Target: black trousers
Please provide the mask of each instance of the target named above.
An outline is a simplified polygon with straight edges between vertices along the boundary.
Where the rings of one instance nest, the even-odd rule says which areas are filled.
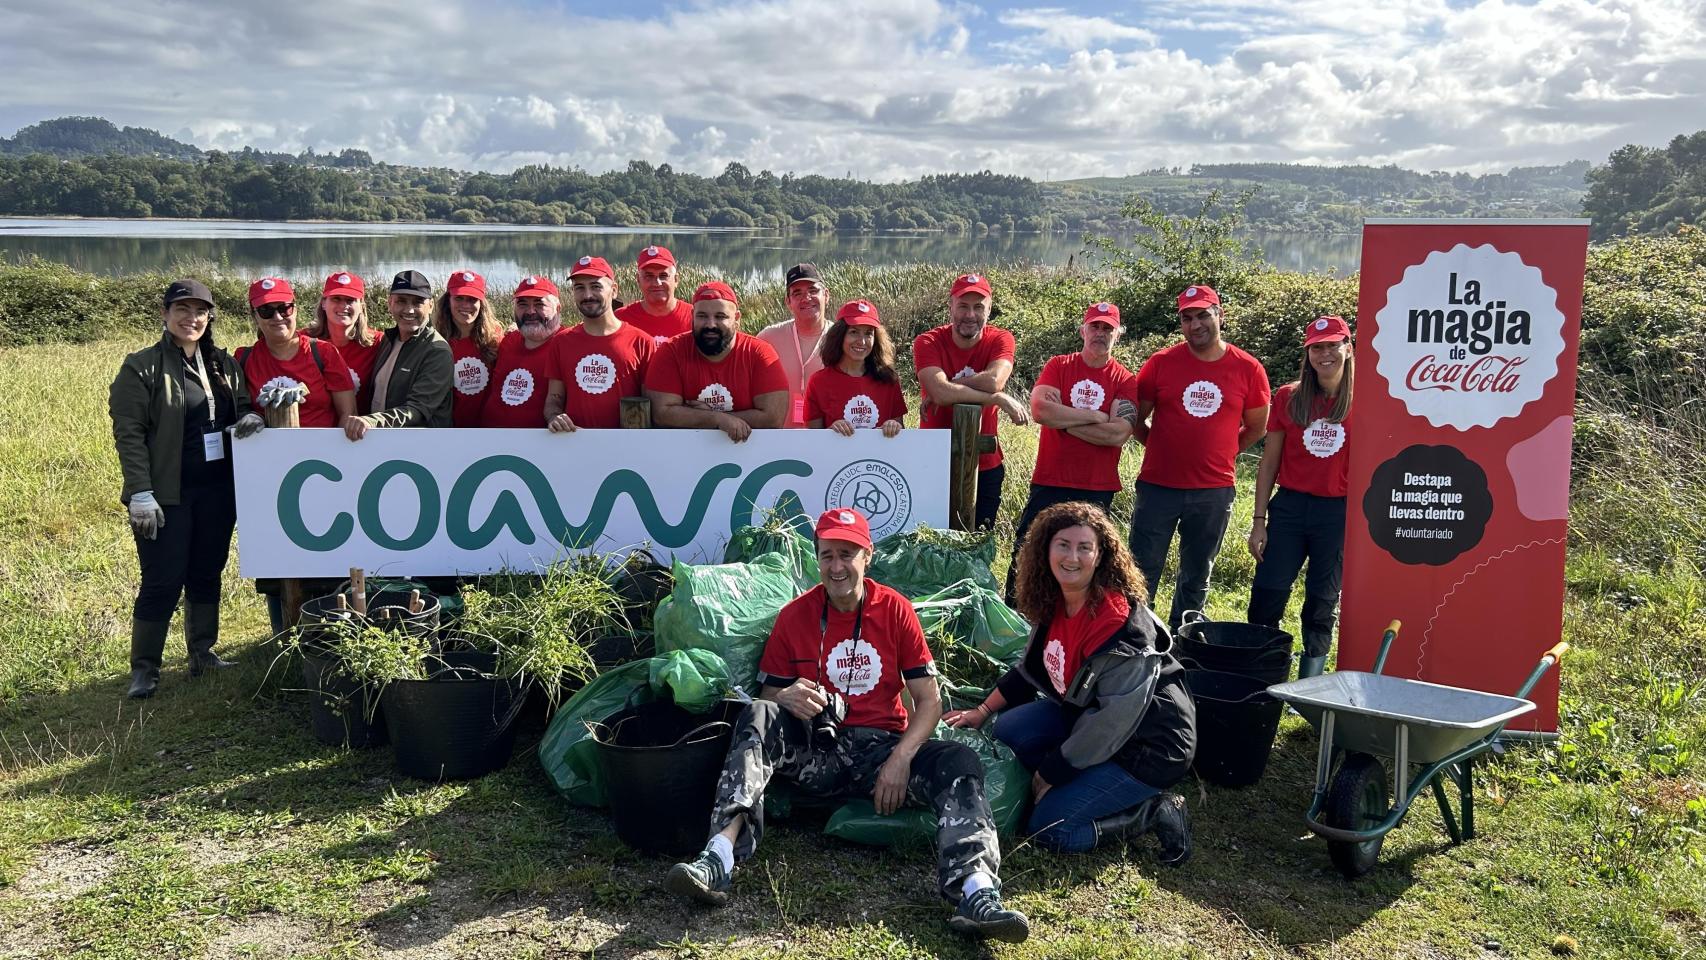
[[[133,608],[133,619],[148,622],[170,621],[181,594],[192,604],[216,604],[220,598],[221,577],[228,558],[236,517],[234,484],[228,479],[183,487],[178,505],[164,506],[165,521],[153,541],[135,536],[142,580]]]
[[[987,470],[980,470],[977,476],[975,514],[975,526],[980,529],[988,529],[993,528],[999,512],[1005,475],[1005,464],[1003,463]]]
[[[1169,629],[1176,633],[1187,610],[1201,610],[1207,597],[1213,562],[1219,551],[1230,519],[1236,488],[1179,489],[1138,481],[1134,487],[1134,505],[1128,540],[1134,560],[1145,579],[1151,606],[1175,531],[1179,540],[1179,561],[1172,604],[1168,620]]]
[[[1060,503],[1073,502],[1083,502],[1095,504],[1105,513],[1109,512],[1115,491],[1100,491],[1038,484],[1032,483],[1028,498],[1017,523],[1010,563],[1005,586],[1005,599],[1010,606],[1013,602],[1018,559],[1028,531],[1038,514],[1049,507]]]
[[[1268,543],[1255,571],[1247,614],[1249,623],[1279,628],[1296,576],[1305,568],[1304,599],[1300,618],[1305,656],[1326,656],[1331,646],[1341,588],[1346,509],[1346,498],[1317,496],[1280,488],[1270,500],[1268,516]]]

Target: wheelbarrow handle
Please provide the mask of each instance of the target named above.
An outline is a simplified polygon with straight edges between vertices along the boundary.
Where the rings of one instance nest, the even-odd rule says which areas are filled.
[[[1545,652],[1537,666],[1515,695],[1520,698],[1526,698],[1538,681],[1550,667],[1559,662],[1570,646],[1567,642],[1560,642]]]
[[[1372,669],[1372,673],[1379,674],[1383,672],[1383,668],[1391,648],[1402,626],[1401,621],[1394,619],[1388,625],[1382,636],[1380,649]]]

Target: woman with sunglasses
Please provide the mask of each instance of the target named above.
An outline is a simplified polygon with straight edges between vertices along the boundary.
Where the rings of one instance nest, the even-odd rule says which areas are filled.
[[[307,386],[307,395],[299,407],[300,427],[337,427],[356,410],[355,387],[348,364],[337,349],[296,329],[297,308],[292,287],[282,278],[269,277],[255,281],[248,290],[251,313],[259,338],[252,347],[238,349],[234,357],[243,370],[253,399],[257,399],[263,387],[275,384],[286,387]]]

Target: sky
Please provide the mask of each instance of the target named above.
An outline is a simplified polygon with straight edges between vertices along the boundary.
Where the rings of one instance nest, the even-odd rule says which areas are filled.
[[[208,149],[367,150],[380,161],[503,172],[538,162],[602,172],[638,159],[709,174],[734,161],[759,169],[895,180],[936,172],[984,170],[1055,180],[1215,162],[1365,163],[1478,173],[1606,156],[1623,143],[1656,145],[1706,126],[1706,0],[1160,0],[1148,3],[983,4],[940,0],[656,0],[637,4],[568,0],[126,0],[9,0],[0,50],[0,134],[49,117],[84,114],[157,130]]]

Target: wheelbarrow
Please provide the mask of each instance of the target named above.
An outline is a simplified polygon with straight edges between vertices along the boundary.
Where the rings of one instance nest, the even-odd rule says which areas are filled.
[[[1312,832],[1326,839],[1331,861],[1348,878],[1357,878],[1374,868],[1386,835],[1400,823],[1423,790],[1431,788],[1453,845],[1474,837],[1473,760],[1491,748],[1509,721],[1537,708],[1525,695],[1569,647],[1563,642],[1548,650],[1514,697],[1382,675],[1382,670],[1401,624],[1394,620],[1384,633],[1372,672],[1342,671],[1269,686],[1271,696],[1289,703],[1317,729],[1320,738],[1313,800],[1304,820]],[[1453,815],[1444,781],[1456,785],[1461,816]],[[1383,760],[1391,762],[1390,776]]]

